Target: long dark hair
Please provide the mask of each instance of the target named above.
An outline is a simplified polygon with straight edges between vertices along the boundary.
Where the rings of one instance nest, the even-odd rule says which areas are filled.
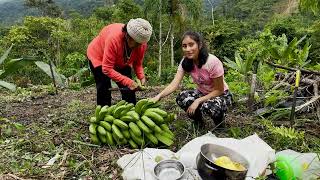
[[[198,68],[201,68],[206,62],[209,55],[207,47],[202,36],[197,32],[192,31],[188,31],[186,32],[185,32],[182,38],[183,39],[184,39],[188,36],[189,37],[197,43],[200,48],[200,44],[201,46],[201,48],[199,50],[198,60],[199,60]],[[182,64],[182,68],[187,72],[191,72],[192,71],[194,67],[193,60],[186,57],[183,60]]]
[[[125,32],[126,34],[127,30],[127,24],[125,24],[122,29],[122,32]]]

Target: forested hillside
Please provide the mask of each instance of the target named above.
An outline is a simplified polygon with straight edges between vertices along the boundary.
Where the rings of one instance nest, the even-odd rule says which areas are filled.
[[[36,9],[31,9],[24,6],[24,1],[20,0],[0,0],[0,24],[5,25],[12,25],[22,21],[24,16],[31,15],[39,15],[39,11]],[[65,16],[68,16],[69,13],[74,11],[84,16],[89,16],[95,8],[106,6],[109,6],[117,2],[117,0],[76,0],[78,1],[72,0],[56,0],[56,2],[64,13]],[[207,0],[204,4],[204,10],[210,10],[210,4]],[[219,4],[221,0],[214,0],[213,2],[214,8]],[[142,4],[144,2],[140,0],[135,0],[138,4]]]
[[[18,0],[2,0],[4,1],[0,1],[0,20],[1,24],[6,25],[12,25],[14,24],[22,21],[24,16],[31,15],[38,15],[40,14],[38,10],[36,9],[29,8],[24,6],[24,1]],[[76,0],[78,1],[70,0],[57,0],[56,2],[64,13],[66,17],[70,12],[74,11],[78,12],[84,16],[86,16],[90,15],[95,8],[107,5],[105,1],[99,0]]]

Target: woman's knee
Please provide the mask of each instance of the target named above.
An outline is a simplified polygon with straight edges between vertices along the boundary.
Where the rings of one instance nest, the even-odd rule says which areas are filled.
[[[178,105],[182,105],[182,101],[188,96],[188,92],[186,91],[181,91],[176,97],[176,102]]]
[[[216,97],[216,98],[208,100],[209,101],[204,102],[202,106],[201,107],[201,111],[213,117],[219,114],[226,112],[227,108],[226,101],[224,98],[220,97]]]

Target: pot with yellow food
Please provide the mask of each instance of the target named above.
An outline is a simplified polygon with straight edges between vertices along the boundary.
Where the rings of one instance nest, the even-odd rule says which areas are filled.
[[[245,179],[249,165],[248,161],[245,158],[235,151],[229,148],[223,146],[212,144],[205,144],[201,146],[201,150],[197,158],[197,169],[199,174],[203,180],[241,180]]]

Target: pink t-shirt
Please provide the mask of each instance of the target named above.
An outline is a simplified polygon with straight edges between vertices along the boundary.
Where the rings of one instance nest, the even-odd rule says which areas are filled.
[[[214,90],[215,86],[214,82],[213,84],[213,79],[222,76],[224,76],[224,71],[222,62],[215,56],[211,54],[209,54],[207,61],[200,69],[195,65],[193,70],[188,74],[190,74],[192,78],[194,83],[197,85],[197,89],[204,94],[208,94]],[[182,66],[182,61],[181,61],[178,68],[178,71],[183,71],[186,73],[183,69]],[[225,91],[229,89],[227,84],[226,84],[225,80],[223,80],[224,84],[224,91]]]

